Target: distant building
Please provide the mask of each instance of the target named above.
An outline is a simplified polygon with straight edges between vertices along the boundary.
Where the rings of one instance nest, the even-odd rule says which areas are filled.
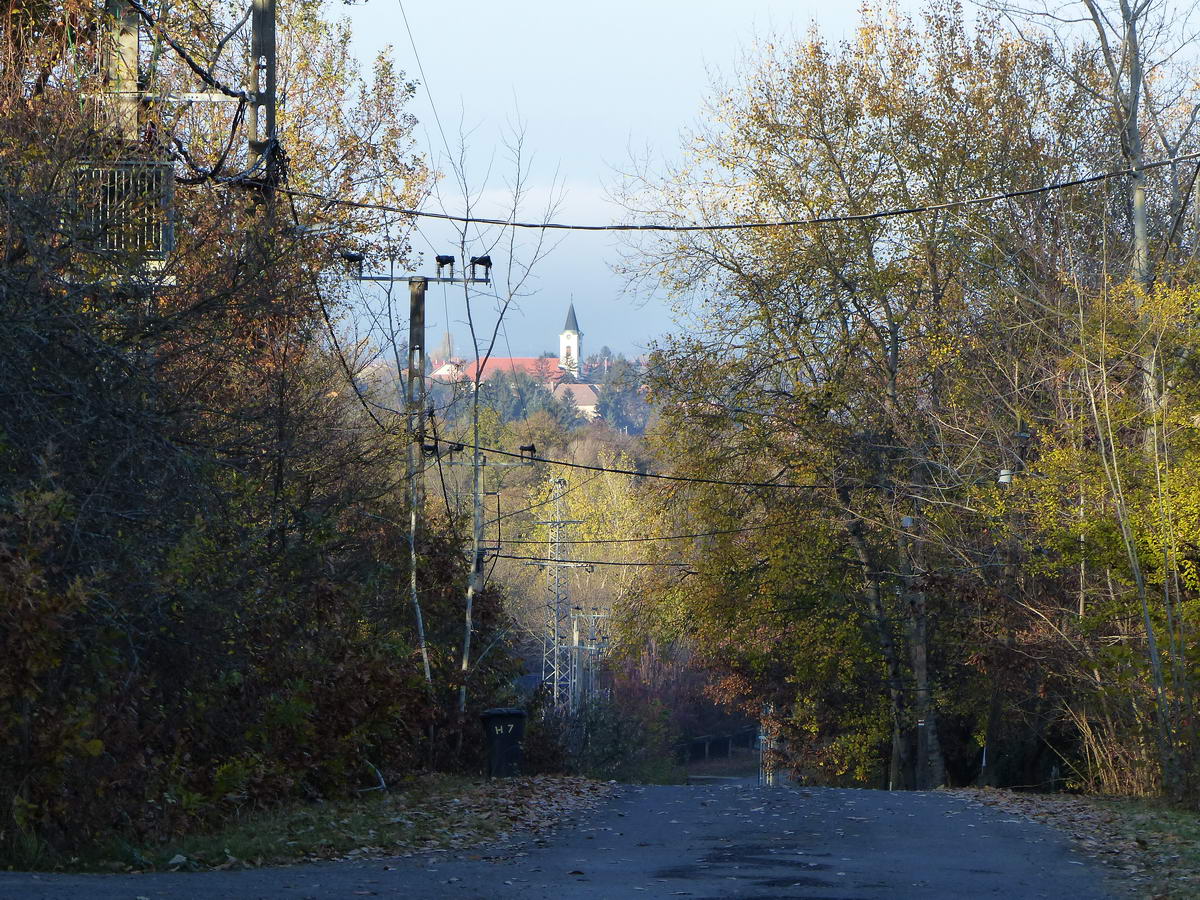
[[[434,358],[431,362],[430,380],[436,383],[451,384],[463,381],[463,375],[465,368],[465,361],[459,358],[442,359]]]
[[[559,351],[559,367],[568,372],[577,379],[580,373],[581,349],[581,340],[583,335],[579,328],[573,304],[571,302],[564,327],[560,334]]]
[[[582,332],[572,303],[569,307],[563,331],[560,334],[558,360],[551,355],[540,357],[510,357],[492,356],[469,363],[457,358],[432,358],[431,380],[445,384],[484,382],[495,375],[520,373],[530,376],[549,388],[558,396],[565,379],[580,378],[582,354]],[[590,418],[594,418],[599,385],[570,384],[578,408]],[[448,352],[453,350],[448,333],[439,352]]]
[[[497,357],[493,356],[483,360],[478,360],[463,367],[461,380],[474,382],[478,372],[478,381],[483,382],[498,374],[511,374],[523,373],[548,386],[555,384],[567,374],[557,365],[552,357]]]
[[[563,401],[569,396],[573,399],[577,409],[583,418],[590,421],[598,417],[599,385],[561,382],[554,387],[552,391],[554,397],[558,400]]]

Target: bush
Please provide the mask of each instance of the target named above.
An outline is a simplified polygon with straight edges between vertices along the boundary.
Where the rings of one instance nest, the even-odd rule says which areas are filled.
[[[525,744],[529,771],[535,772],[567,772],[599,779],[635,783],[669,783],[683,780],[682,771],[674,760],[673,745],[675,741],[665,710],[631,708],[609,697],[592,700],[573,714],[547,709],[532,717]]]

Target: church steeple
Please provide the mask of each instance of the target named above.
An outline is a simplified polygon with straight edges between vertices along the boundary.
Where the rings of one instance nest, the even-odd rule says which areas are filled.
[[[443,337],[434,352],[431,358],[443,361],[448,361],[454,357],[453,334],[448,330],[444,332]]]
[[[560,335],[559,367],[577,378],[580,372],[581,350],[581,343],[582,333],[579,328],[573,302],[569,306],[564,329]]]

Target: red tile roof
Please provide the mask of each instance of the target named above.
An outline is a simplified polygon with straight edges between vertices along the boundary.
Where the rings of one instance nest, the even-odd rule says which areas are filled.
[[[481,367],[480,360],[464,365],[461,381],[474,381],[478,369],[480,374],[479,381],[485,381],[499,373],[512,374],[516,372],[522,372],[536,379],[554,383],[562,379],[566,373],[559,367],[557,358],[539,357],[498,357],[492,356]]]

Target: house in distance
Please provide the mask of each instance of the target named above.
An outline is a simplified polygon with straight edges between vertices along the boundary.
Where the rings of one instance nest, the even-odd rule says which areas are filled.
[[[559,336],[559,354],[557,360],[551,355],[536,357],[503,357],[494,355],[469,362],[453,357],[448,334],[440,349],[440,358],[431,359],[432,369],[430,377],[433,382],[450,385],[472,385],[485,382],[500,375],[526,375],[547,387],[557,400],[565,400],[570,394],[581,416],[588,420],[596,419],[600,385],[589,383],[580,376],[593,373],[584,373],[581,368],[583,335],[572,303],[569,307],[563,329]]]

